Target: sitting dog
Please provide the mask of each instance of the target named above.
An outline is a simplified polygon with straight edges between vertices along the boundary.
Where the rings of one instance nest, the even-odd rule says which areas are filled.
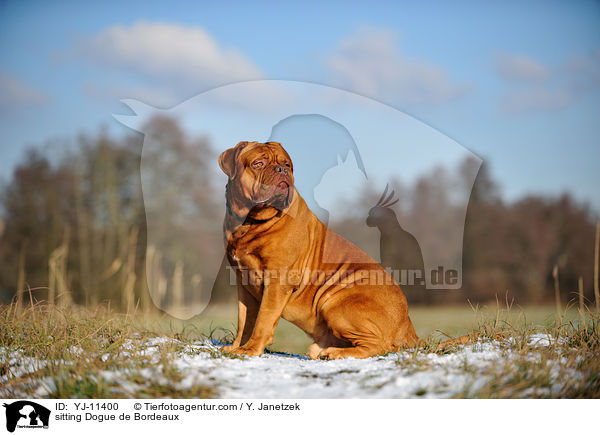
[[[308,356],[313,359],[364,358],[420,344],[408,314],[406,298],[392,277],[374,260],[353,244],[330,230],[312,213],[294,187],[293,166],[290,156],[278,142],[242,142],[220,154],[219,165],[228,177],[226,189],[226,214],[224,222],[224,235],[228,260],[235,269],[238,287],[238,331],[233,343],[222,350],[242,355],[258,356],[272,342],[275,328],[281,317],[297,325],[315,341],[308,348]]]

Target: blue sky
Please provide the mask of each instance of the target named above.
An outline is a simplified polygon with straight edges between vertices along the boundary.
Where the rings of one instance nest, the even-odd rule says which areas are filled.
[[[0,174],[6,180],[26,145],[41,144],[51,139],[72,137],[82,131],[94,133],[102,124],[117,135],[130,131],[112,118],[112,113],[128,113],[119,100],[132,97],[165,108],[219,85],[257,78],[300,80],[339,87],[379,100],[421,120],[478,154],[489,164],[506,197],[512,199],[527,193],[555,194],[568,190],[600,211],[600,97],[600,3],[596,2],[382,2],[375,3],[309,2],[282,4],[274,2],[173,2],[166,4],[147,2],[0,2],[0,127],[4,137],[0,152]]]

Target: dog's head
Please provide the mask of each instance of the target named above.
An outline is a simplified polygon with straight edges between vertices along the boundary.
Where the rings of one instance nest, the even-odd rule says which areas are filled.
[[[280,143],[274,142],[261,143],[257,142],[240,142],[234,147],[223,152],[219,157],[219,164],[224,173],[229,177],[226,194],[228,205],[236,215],[247,215],[251,210],[268,207],[280,210],[286,210],[293,200],[294,192],[293,165],[290,157]]]

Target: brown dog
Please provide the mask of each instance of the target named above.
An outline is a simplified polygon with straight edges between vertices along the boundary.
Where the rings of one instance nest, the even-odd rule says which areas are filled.
[[[224,224],[226,251],[230,264],[235,267],[238,285],[238,331],[233,345],[223,347],[223,351],[252,356],[260,355],[271,342],[280,316],[295,324],[313,338],[314,342],[307,351],[311,358],[364,358],[414,345],[419,343],[409,316],[406,299],[400,288],[383,268],[355,245],[328,229],[309,209],[294,187],[293,166],[290,157],[279,143],[241,142],[219,155],[219,165],[229,178],[226,188],[227,209]]]

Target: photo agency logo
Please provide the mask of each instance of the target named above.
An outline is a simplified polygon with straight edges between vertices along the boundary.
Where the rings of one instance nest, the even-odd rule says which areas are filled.
[[[255,277],[235,259],[245,253],[227,252],[229,234],[223,235],[223,217],[232,208],[224,199],[229,177],[246,177],[245,168],[235,166],[270,163],[244,160],[257,143],[279,143],[289,158],[277,164],[272,175],[261,175],[242,193],[254,201],[251,206],[238,206],[235,215],[239,225],[257,218],[257,211],[268,206],[293,218],[293,207],[286,207],[296,193],[329,230],[318,253],[321,265],[339,264],[339,236],[359,247],[345,263],[379,263],[386,271],[352,277],[354,285],[396,281],[407,295],[425,295],[432,290],[456,290],[462,287],[462,244],[467,205],[482,160],[464,147],[431,127],[390,106],[344,90],[310,83],[272,80],[260,80],[223,86],[198,95],[168,110],[157,109],[135,100],[122,100],[134,114],[114,116],[122,123],[145,134],[141,162],[141,174],[147,225],[146,274],[151,297],[159,308],[178,318],[189,318],[200,313],[223,294],[237,294],[235,282],[253,284],[275,279],[283,283],[302,285],[333,279],[344,282],[344,272],[321,267],[318,271],[308,268],[267,270]]]
[[[7,404],[2,404],[5,408],[6,422],[6,428],[8,432],[14,432],[16,428],[21,429],[37,429],[41,428],[46,429],[49,427],[49,420],[51,411],[43,406],[31,401],[22,400]]]

